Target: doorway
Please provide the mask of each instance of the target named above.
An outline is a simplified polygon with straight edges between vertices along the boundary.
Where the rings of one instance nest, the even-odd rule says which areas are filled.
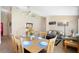
[[[1,21],[3,24],[3,36],[10,37],[11,29],[12,31],[11,26],[11,7],[7,6],[3,6],[2,8],[1,6]]]

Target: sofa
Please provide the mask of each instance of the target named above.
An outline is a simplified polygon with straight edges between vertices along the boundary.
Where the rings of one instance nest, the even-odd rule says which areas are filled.
[[[59,45],[57,44],[62,40],[62,36],[63,36],[59,31],[55,30],[49,30],[47,33],[46,39],[48,39],[48,40],[55,37],[57,34],[57,38],[55,42],[55,45]]]

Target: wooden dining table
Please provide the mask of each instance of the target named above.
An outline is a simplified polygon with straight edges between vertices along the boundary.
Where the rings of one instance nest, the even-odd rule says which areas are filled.
[[[32,44],[30,46],[23,48],[32,53],[37,53],[41,51],[42,49],[46,49],[47,47],[48,46],[44,47],[40,47],[39,44],[41,42],[47,42],[48,44],[49,41],[45,39],[38,40],[34,39],[35,40],[31,40]]]

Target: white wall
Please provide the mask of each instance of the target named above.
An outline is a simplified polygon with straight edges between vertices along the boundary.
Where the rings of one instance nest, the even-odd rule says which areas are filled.
[[[33,29],[36,31],[40,32],[41,31],[45,31],[45,26],[46,28],[45,23],[46,23],[45,19],[41,18],[43,17],[37,16],[39,17],[27,17],[27,18],[26,22],[30,22],[33,23],[33,27],[34,25]]]
[[[33,23],[33,26],[35,27],[33,27],[35,31],[43,31],[44,30],[41,26],[44,26],[40,24],[42,23],[43,24],[42,19],[44,18],[37,16],[38,17],[33,17],[27,16],[27,13],[22,11],[23,10],[20,10],[15,7],[13,7],[12,10],[12,34],[19,34],[20,35],[25,32],[25,24],[28,22]]]
[[[79,18],[78,20],[78,33],[79,31]]]
[[[23,13],[19,10],[15,9],[17,8],[12,8],[12,34],[22,34],[25,30],[26,17],[24,13]]]
[[[64,32],[64,27],[62,26],[57,26],[57,23],[60,22],[65,22],[65,21],[70,23],[68,24],[70,25],[66,26],[66,34],[69,34],[72,29],[73,29],[76,34],[77,30],[77,22],[78,16],[50,16],[52,17],[47,17],[46,25],[46,29],[47,31],[50,30],[57,30],[61,32]],[[50,20],[51,21],[56,21],[56,25],[49,25]]]

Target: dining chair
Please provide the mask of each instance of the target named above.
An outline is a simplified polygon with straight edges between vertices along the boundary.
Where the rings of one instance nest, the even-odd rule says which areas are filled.
[[[13,47],[16,53],[24,53],[24,50],[21,43],[22,43],[20,37],[18,36],[14,36],[16,35],[12,36],[12,39]]]
[[[45,38],[46,40],[47,32],[40,32],[40,36]]]
[[[54,51],[54,47],[57,36],[56,37],[49,40],[47,49],[47,53],[52,53]]]
[[[12,46],[15,53],[16,52],[16,48],[15,39],[14,35],[11,35],[12,42]]]

